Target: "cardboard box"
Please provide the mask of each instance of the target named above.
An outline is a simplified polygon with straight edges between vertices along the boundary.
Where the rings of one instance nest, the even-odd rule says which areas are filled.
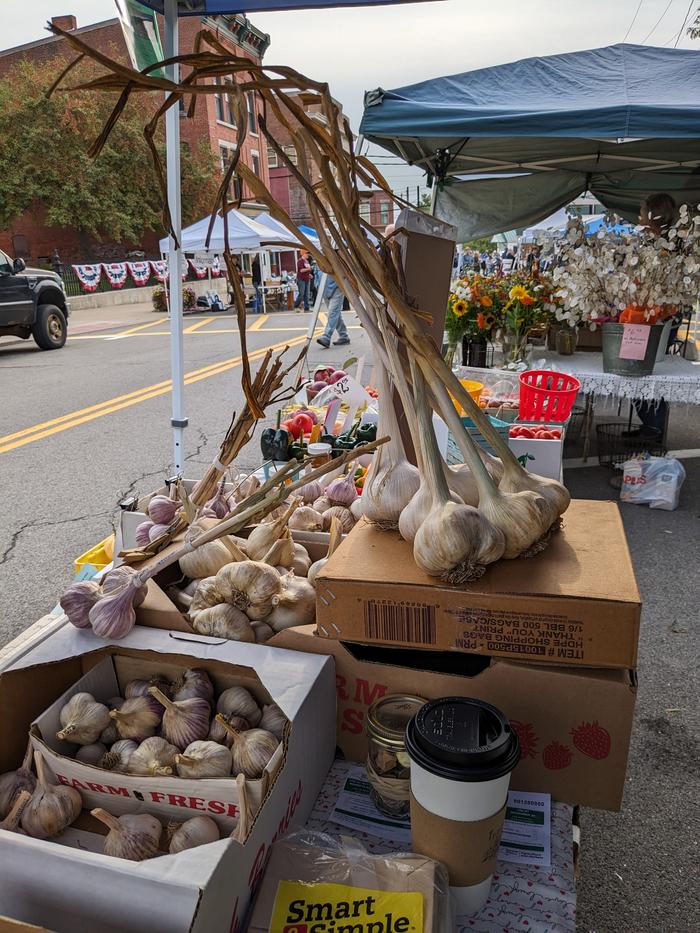
[[[312,625],[287,630],[275,636],[271,645],[308,652],[331,653],[335,660],[338,704],[337,743],[347,759],[363,763],[367,754],[365,715],[372,702],[388,693],[408,693],[431,699],[446,696],[468,696],[489,701],[508,715],[521,740],[522,758],[511,778],[511,790],[550,793],[557,801],[619,811],[622,801],[637,688],[635,676],[629,671],[545,666],[445,652],[430,652],[343,643],[316,637]]]
[[[514,437],[508,436],[508,445],[520,462],[527,470],[544,477],[554,479],[561,482],[563,475],[563,451],[565,440],[566,425],[559,423],[549,423],[522,421],[518,419],[513,425],[533,426],[539,428],[554,429],[562,433],[559,439],[545,439]]]
[[[0,917],[0,933],[53,933],[46,928],[27,924],[5,917]]]
[[[434,650],[452,650],[540,662],[632,669],[636,666],[641,604],[617,503],[574,499],[564,517],[564,526],[540,555],[524,560],[502,560],[488,567],[482,579],[463,586],[448,586],[417,569],[411,547],[394,532],[386,532],[361,521],[333,555],[316,579],[318,633],[323,637],[355,642],[410,646]]]
[[[234,670],[254,671],[291,723],[283,766],[271,786],[243,844],[227,838],[205,846],[137,863],[107,857],[93,849],[102,845],[95,832],[83,826],[69,830],[56,840],[40,840],[0,830],[0,862],[2,869],[0,912],[22,921],[42,925],[58,933],[212,933],[241,932],[250,900],[262,874],[271,844],[290,829],[306,822],[333,758],[335,730],[334,676],[332,659],[235,642],[136,628],[115,647],[98,640],[90,633],[67,624],[38,634],[30,645],[24,642],[4,657],[0,669],[0,773],[19,765],[30,724],[86,671],[114,652],[127,656],[149,651],[156,662],[175,652],[198,664],[228,662]]]

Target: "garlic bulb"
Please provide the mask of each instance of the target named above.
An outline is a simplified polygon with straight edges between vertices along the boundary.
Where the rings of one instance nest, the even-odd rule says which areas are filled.
[[[281,741],[283,737],[285,728],[288,722],[287,718],[276,704],[263,705],[262,717],[259,724],[259,728],[269,732]]]
[[[354,501],[350,507],[350,511],[352,515],[356,522],[360,520],[363,516],[364,512],[363,507],[363,500],[361,495],[359,498]]]
[[[449,489],[452,494],[457,496],[462,503],[477,507],[479,502],[479,495],[478,486],[473,474],[467,464],[447,465],[443,460],[443,467],[446,480]]]
[[[60,599],[60,605],[70,622],[78,628],[90,628],[89,612],[99,597],[101,592],[100,585],[93,581],[78,581],[69,586]]]
[[[216,576],[216,586],[226,602],[246,611],[250,606],[271,606],[272,597],[280,591],[282,584],[280,575],[274,568],[260,561],[245,561],[230,564],[220,570]]]
[[[158,852],[162,828],[159,820],[149,814],[128,814],[118,818],[101,808],[94,808],[90,814],[110,828],[105,838],[103,851],[105,855],[136,861],[142,861],[152,857]]]
[[[299,505],[301,500],[297,498],[293,498],[290,504],[280,516],[270,523],[262,523],[254,527],[247,540],[247,546],[248,556],[254,561],[260,561],[280,536],[288,525],[289,520]]]
[[[217,700],[216,711],[225,717],[238,716],[243,717],[252,726],[257,726],[262,716],[262,712],[257,702],[251,693],[246,688],[239,686],[234,686],[223,691]]]
[[[184,575],[192,579],[212,577],[220,569],[234,559],[229,548],[223,539],[215,539],[188,553],[179,558],[179,565]],[[188,540],[194,539],[208,529],[202,519],[192,523],[187,535]]]
[[[16,799],[22,791],[27,791],[31,794],[34,790],[36,785],[36,779],[31,770],[33,755],[31,741],[27,747],[22,764],[18,769],[3,773],[0,777],[0,819],[4,819],[10,811]]]
[[[209,728],[210,705],[208,701],[200,697],[194,697],[187,699],[172,701],[156,688],[151,686],[150,693],[165,709],[163,716],[161,731],[164,738],[179,749],[183,750],[194,741],[206,738]]]
[[[109,771],[124,772],[129,770],[129,763],[131,756],[139,747],[138,743],[129,739],[123,739],[115,742],[109,751],[106,751],[98,763],[99,767]]]
[[[206,671],[200,668],[189,668],[184,670],[178,679],[172,686],[171,699],[178,701],[193,698],[201,698],[213,704],[214,688],[212,681]]]
[[[171,691],[171,686],[168,680],[164,677],[155,673],[148,679],[136,679],[127,683],[124,692],[125,698],[130,699],[142,696],[148,696],[148,690],[150,686],[156,686],[160,689],[168,696]],[[124,699],[120,704],[111,706],[114,709],[120,709],[124,704]]]
[[[331,521],[330,530],[330,537],[328,551],[326,557],[320,559],[311,565],[308,571],[307,576],[308,582],[315,587],[316,576],[325,565],[337,548],[342,538],[342,532],[340,522],[337,516],[333,516]]]
[[[251,779],[260,778],[279,745],[277,738],[269,732],[258,728],[239,733],[230,727],[224,718],[219,713],[217,717],[231,737],[232,741],[231,749],[232,771],[234,775],[242,774]]]
[[[293,563],[295,551],[295,545],[288,528],[279,539],[273,544],[268,552],[262,557],[262,562],[270,565],[274,567],[281,565],[288,568]],[[302,509],[298,509],[296,515]]]
[[[139,744],[137,748],[131,752],[127,762],[126,771],[132,774],[159,776],[167,776],[173,774],[175,769],[175,757],[180,750],[161,737],[150,737]]]
[[[288,525],[290,529],[295,529],[307,531],[317,531],[321,530],[323,522],[323,518],[321,514],[311,507],[307,505],[299,507],[290,518]]]
[[[331,505],[343,506],[348,509],[358,496],[352,476],[348,475],[335,479],[326,487],[325,492],[326,497],[330,500]],[[389,446],[388,444],[383,446]]]
[[[312,504],[314,510],[320,513],[324,512],[333,505],[330,499],[324,494],[315,500]]]
[[[314,621],[316,597],[315,589],[306,579],[298,578],[292,573],[283,579],[284,587],[281,593],[273,598],[274,609],[266,621],[276,633],[290,627],[308,624]]]
[[[177,500],[164,495],[154,495],[148,503],[147,510],[149,517],[154,523],[162,525],[170,525],[182,504]]]
[[[25,790],[19,791],[19,793],[6,817],[0,821],[0,829],[7,831],[23,833],[19,826],[22,814],[27,804],[33,795]]]
[[[44,767],[43,756],[37,751],[34,758],[37,771],[37,785],[30,800],[25,806],[21,819],[21,826],[27,834],[35,838],[45,839],[55,837],[76,820],[82,809],[82,800],[79,792],[72,787],[65,785],[54,785],[48,782]]]
[[[274,630],[265,622],[256,622],[252,624],[255,640],[258,643],[264,643],[274,636]]]
[[[212,499],[206,503],[206,507],[219,519],[223,519],[230,511],[226,495],[224,493],[224,488],[226,481],[226,477],[224,476],[218,486],[215,494]]]
[[[99,737],[99,741],[104,745],[109,746],[119,740],[119,734],[115,723],[112,719],[109,724],[102,732]],[[116,708],[120,708],[110,702],[107,707]]]
[[[199,740],[187,746],[183,753],[175,756],[175,761],[177,772],[180,777],[193,779],[223,777],[231,773],[231,752],[224,746],[213,741]]]
[[[261,485],[260,481],[255,474],[247,475],[241,474],[238,484],[234,489],[231,498],[233,498],[235,503],[242,502],[253,494]]]
[[[108,708],[97,701],[90,693],[80,692],[71,697],[60,711],[59,718],[62,728],[56,734],[58,739],[81,745],[88,745],[97,741],[102,731],[109,723],[110,714]]]
[[[138,573],[130,567],[124,566],[119,568],[125,581],[116,592],[103,595],[90,610],[89,617],[94,633],[100,637],[118,639],[126,636],[132,629],[136,623],[135,608],[135,602],[143,598],[143,587]]]
[[[215,576],[210,576],[199,580],[190,604],[188,610],[189,617],[193,620],[197,613],[203,610],[222,603],[225,601],[222,595],[216,587],[216,580]]]
[[[126,700],[119,710],[112,710],[109,714],[116,724],[117,730],[121,738],[134,740],[138,742],[155,735],[161,723],[163,713],[159,703],[151,696],[136,696]],[[149,687],[149,692],[154,688]]]
[[[306,577],[311,565],[311,559],[307,550],[302,544],[294,543],[294,558],[289,569],[298,577]]]
[[[214,820],[206,816],[197,816],[183,823],[171,823],[166,827],[170,839],[169,850],[170,854],[176,854],[182,851],[220,840],[219,830]]]
[[[102,595],[109,595],[118,592],[126,584],[130,582],[134,571],[129,565],[122,565],[109,571],[102,579]],[[147,594],[147,584],[144,584],[136,589],[133,598],[133,605],[134,609],[138,608],[143,602]]]
[[[78,749],[75,755],[76,759],[86,764],[97,765],[107,751],[107,747],[99,741],[91,744],[82,746]]]
[[[134,534],[135,543],[137,548],[142,548],[146,546],[150,543],[150,531],[154,526],[155,523],[149,519],[147,519],[139,524],[136,528]]]
[[[297,490],[297,495],[301,497],[305,505],[312,505],[317,499],[323,495],[323,487],[318,480],[313,480]]]
[[[402,538],[409,543],[413,543],[418,530],[428,516],[433,504],[433,494],[428,480],[422,477],[418,491],[403,510],[399,518],[398,529]],[[463,501],[450,490],[450,500],[458,504]]]
[[[355,525],[355,520],[351,511],[347,508],[340,506],[333,506],[323,513],[323,530],[326,531],[330,530],[331,521],[334,517],[338,519],[340,523],[342,533],[345,534],[349,533]]]
[[[224,726],[219,722],[215,716],[212,720],[207,738],[209,741],[225,745],[230,749],[231,741],[230,735],[226,730]],[[238,732],[246,731],[251,727],[249,722],[243,717],[235,715],[224,715],[224,718],[229,726]]]
[[[154,524],[149,530],[149,542],[152,542],[159,538],[166,533],[169,529],[169,525],[163,524]]]
[[[226,603],[200,611],[195,617],[192,623],[193,630],[202,635],[217,638],[223,638],[240,642],[255,642],[255,636],[248,617],[240,610]]]

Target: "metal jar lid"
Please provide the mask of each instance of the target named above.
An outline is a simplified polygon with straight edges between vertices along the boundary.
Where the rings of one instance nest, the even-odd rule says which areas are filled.
[[[426,700],[417,696],[400,694],[389,694],[375,701],[370,707],[367,713],[367,730],[368,734],[378,739],[388,747],[402,750],[405,745],[405,734],[408,723],[425,704]]]

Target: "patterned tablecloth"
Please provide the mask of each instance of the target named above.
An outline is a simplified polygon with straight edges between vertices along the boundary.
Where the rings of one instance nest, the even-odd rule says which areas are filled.
[[[490,898],[483,909],[472,917],[457,918],[456,933],[501,933],[513,931],[529,931],[533,933],[576,933],[576,896],[574,876],[572,828],[573,807],[564,804],[552,803],[551,850],[551,866],[547,869],[498,861]],[[330,770],[307,825],[311,829],[336,835],[349,835],[349,829],[330,822],[329,818],[345,780],[350,766],[344,762],[336,762]],[[390,839],[352,832],[368,850],[375,853],[398,852],[407,847]]]

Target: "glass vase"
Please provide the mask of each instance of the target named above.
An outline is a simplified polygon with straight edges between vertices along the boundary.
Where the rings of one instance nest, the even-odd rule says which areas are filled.
[[[503,350],[504,362],[507,364],[516,364],[525,362],[527,351],[527,332],[511,331],[506,331],[503,336]]]
[[[561,326],[557,332],[555,338],[555,346],[556,352],[560,355],[568,356],[574,354],[578,340],[578,334],[576,328],[568,326]]]

